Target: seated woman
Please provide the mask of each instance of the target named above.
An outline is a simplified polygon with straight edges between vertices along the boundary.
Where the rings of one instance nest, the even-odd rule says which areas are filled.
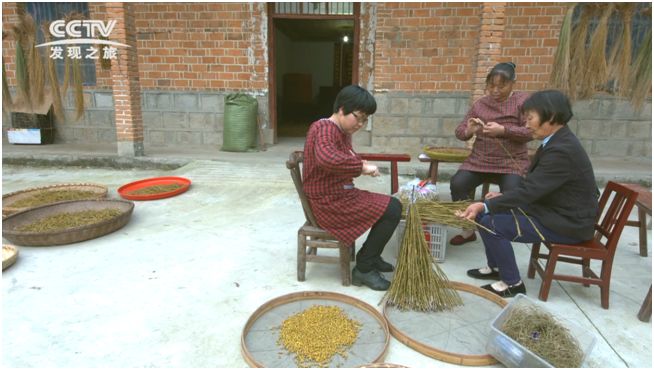
[[[356,239],[370,229],[368,236],[362,247],[356,255],[356,265],[352,272],[352,283],[357,286],[366,285],[374,290],[387,290],[390,284],[379,272],[393,272],[393,266],[382,260],[381,255],[386,244],[391,237],[400,219],[402,207],[398,200],[387,195],[369,192],[354,187],[353,178],[362,175],[379,176],[378,167],[361,159],[353,149],[351,135],[361,128],[376,110],[375,98],[366,90],[354,84],[342,89],[336,97],[331,117],[318,120],[312,124],[308,132],[304,148],[303,182],[304,189],[319,226],[329,232],[342,242],[353,247]]]
[[[591,162],[578,139],[567,125],[573,114],[568,98],[561,92],[554,90],[536,92],[523,105],[528,128],[534,138],[542,141],[525,178],[517,188],[501,193],[489,193],[484,202],[473,203],[458,216],[475,220],[495,233],[478,228],[484,244],[488,266],[467,271],[468,276],[479,279],[500,280],[481,287],[503,297],[511,297],[526,290],[520,276],[511,242],[530,243],[540,241],[568,244],[575,244],[593,238],[595,221],[598,210],[599,191],[596,184]]]
[[[454,131],[459,140],[466,141],[476,135],[471,154],[463,163],[450,182],[451,197],[453,201],[469,199],[471,193],[483,182],[499,183],[500,191],[505,191],[516,187],[521,182],[523,174],[529,164],[526,142],[531,141],[531,135],[525,125],[521,110],[523,102],[528,98],[529,93],[512,91],[516,77],[514,63],[498,63],[486,76],[487,95],[475,101],[463,120]],[[450,244],[459,245],[476,240],[474,230],[463,230],[461,234],[451,238]]]

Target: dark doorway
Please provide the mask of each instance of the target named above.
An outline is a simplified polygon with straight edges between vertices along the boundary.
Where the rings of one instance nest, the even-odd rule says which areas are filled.
[[[354,19],[292,19],[281,18],[273,20],[274,44],[274,72],[275,88],[277,137],[304,137],[311,123],[318,119],[331,116],[334,97],[342,87],[353,83]]]

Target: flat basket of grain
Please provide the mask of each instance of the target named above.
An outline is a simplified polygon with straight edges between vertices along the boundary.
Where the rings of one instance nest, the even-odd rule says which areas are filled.
[[[2,270],[4,270],[13,265],[16,261],[18,257],[18,250],[15,246],[6,244],[3,244],[2,251]]]
[[[445,162],[462,162],[470,155],[471,151],[470,149],[453,147],[441,147],[427,146],[423,148],[423,153],[427,155],[429,158]]]
[[[518,294],[498,315],[491,325],[491,329],[486,348],[489,354],[508,367],[533,368],[549,368],[547,367],[577,368],[581,367],[591,352],[596,342],[595,335],[574,322],[557,316],[551,313],[542,305],[522,294]]]
[[[95,238],[112,232],[119,229],[129,222],[134,206],[132,202],[120,200],[82,200],[76,201],[62,202],[30,209],[13,214],[4,219],[2,234],[4,238],[15,244],[33,246],[44,246],[68,244]]]
[[[3,195],[2,202],[2,210],[3,218],[11,214],[28,209],[54,203],[65,201],[95,199],[101,199],[106,197],[108,190],[106,186],[98,184],[88,183],[67,183],[25,189]]]

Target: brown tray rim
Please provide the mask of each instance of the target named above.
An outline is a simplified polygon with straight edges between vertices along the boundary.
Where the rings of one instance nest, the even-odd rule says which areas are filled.
[[[382,352],[371,362],[373,363],[381,361],[387,353],[390,340],[390,336],[389,327],[386,318],[376,309],[371,305],[359,299],[340,293],[325,291],[304,291],[284,295],[271,299],[263,304],[253,312],[244,326],[241,337],[241,350],[243,357],[248,365],[252,367],[263,368],[267,366],[258,362],[252,357],[246,345],[246,336],[253,324],[265,313],[271,309],[281,305],[302,300],[317,299],[333,300],[350,304],[365,311],[370,314],[377,320],[384,330],[385,340],[384,346]]]
[[[456,353],[438,349],[425,344],[412,338],[394,326],[387,316],[387,301],[384,301],[382,309],[383,315],[387,322],[391,333],[397,340],[420,353],[438,360],[458,365],[475,366],[481,366],[492,365],[499,362],[489,354],[477,355],[469,355]],[[459,290],[474,294],[487,299],[503,308],[509,303],[499,296],[489,292],[476,286],[460,282],[450,281],[450,285],[457,290]]]
[[[42,244],[31,241],[30,244],[20,244],[14,240],[19,240],[39,238],[60,238],[77,233],[95,229],[101,230],[105,227],[115,223],[120,224],[114,231],[125,225],[129,220],[134,209],[134,202],[124,200],[108,199],[97,199],[93,200],[86,200],[64,201],[24,210],[10,215],[3,219],[3,225],[2,236],[18,245],[39,246],[58,245],[74,243],[80,241],[92,239],[106,234],[99,234],[91,238],[87,238],[78,240],[74,238],[70,241],[63,243]],[[73,203],[119,203],[126,204],[128,207],[125,212],[118,216],[111,219],[92,224],[74,227],[57,231],[45,232],[25,232],[8,230],[4,227],[4,223],[13,218],[18,217],[29,212],[35,212],[41,209],[51,207],[59,207],[62,205],[71,204]]]

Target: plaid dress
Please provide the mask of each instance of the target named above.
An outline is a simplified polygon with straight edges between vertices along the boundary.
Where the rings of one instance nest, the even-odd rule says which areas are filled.
[[[520,111],[525,100],[530,96],[526,92],[514,92],[506,101],[498,103],[489,96],[485,96],[475,101],[463,120],[456,128],[455,134],[458,139],[464,141],[468,140],[473,136],[466,136],[466,127],[469,118],[480,118],[484,123],[496,122],[504,126],[506,131],[503,136],[495,138],[481,134],[476,137],[470,156],[461,164],[460,169],[476,172],[524,175],[529,165],[527,147],[526,143],[533,139],[526,126],[524,118]]]
[[[353,178],[361,175],[362,167],[362,160],[352,149],[351,135],[344,133],[333,121],[326,119],[322,119],[313,123],[308,131],[304,149],[303,180],[303,187],[319,226],[329,232],[342,242],[349,245],[374,225],[384,213],[390,201],[390,196],[361,190],[354,187]]]

